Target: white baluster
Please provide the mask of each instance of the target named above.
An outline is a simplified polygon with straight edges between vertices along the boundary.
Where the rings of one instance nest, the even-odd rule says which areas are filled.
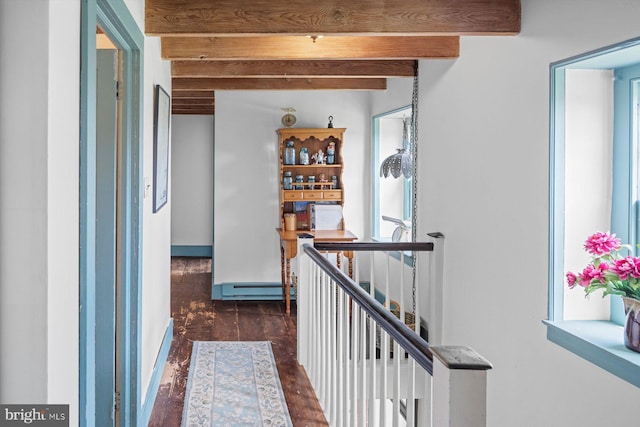
[[[400,361],[401,359],[400,352],[403,351],[400,346],[397,342],[397,340],[394,340],[393,367],[392,375],[393,387],[392,395],[393,397],[393,427],[398,427],[399,425],[401,412],[400,411]]]
[[[335,425],[336,415],[336,403],[337,371],[337,353],[336,346],[337,342],[336,305],[336,288],[337,286],[333,280],[330,280],[328,284],[329,299],[329,340],[328,344],[329,350],[329,376],[330,380],[328,407],[329,416],[331,425]]]
[[[362,425],[366,425],[366,421],[367,411],[366,407],[367,401],[366,402],[367,388],[367,374],[366,341],[367,337],[366,333],[367,319],[367,313],[363,310],[361,311],[360,330],[359,336],[360,340],[359,344],[360,362],[360,370],[359,377],[360,381],[359,388],[359,418]]]
[[[370,364],[368,403],[368,417],[369,425],[374,426],[380,425],[377,415],[376,406],[377,391],[376,393],[377,379],[377,375],[376,375],[379,364],[376,358],[376,323],[371,321],[369,333],[369,344],[368,348]],[[370,278],[369,295],[375,300],[375,281],[373,252],[371,252],[370,269]]]
[[[381,423],[386,423],[388,419],[387,409],[388,389],[388,365],[390,361],[389,336],[383,329],[380,329],[380,353],[381,377],[380,410],[380,417]],[[390,306],[390,254],[385,251],[385,256],[386,260],[384,273],[385,277],[385,288],[384,292],[385,296],[385,306],[388,310]]]
[[[415,426],[415,394],[416,372],[416,362],[411,356],[408,361],[408,368],[407,374],[408,376],[406,397],[407,415],[407,426]]]
[[[337,335],[336,340],[337,347],[336,354],[336,378],[335,382],[336,392],[336,412],[335,425],[338,427],[343,427],[344,397],[342,383],[344,372],[343,360],[344,348],[343,343],[345,322],[344,321],[344,312],[343,291],[339,286],[336,287],[337,321],[337,326],[336,331]]]
[[[360,315],[361,309],[359,305],[354,304],[352,315],[352,324],[351,329],[352,333],[351,338],[351,366],[351,399],[350,403],[351,421],[352,426],[358,426],[358,398],[359,400],[358,391],[358,353],[359,331]]]
[[[416,426],[416,376],[417,370],[422,370],[422,368],[418,366],[413,358],[410,358],[408,375],[409,379],[407,399],[407,425]],[[417,267],[415,270],[415,288],[413,296],[414,308],[414,331],[420,336],[420,306],[419,291],[420,285]],[[418,251],[412,252],[414,265],[418,266]]]
[[[311,325],[310,323],[311,331],[311,345],[312,347],[310,355],[310,362],[311,370],[309,375],[314,387],[314,390],[318,391],[318,359],[317,354],[319,335],[318,308],[319,303],[318,296],[317,276],[319,267],[314,263],[310,272],[310,277],[309,282],[312,287],[310,294],[311,294]]]
[[[342,398],[343,404],[341,417],[343,426],[349,426],[349,401],[350,367],[349,348],[350,328],[349,305],[349,299],[346,293],[342,292],[341,297],[343,304],[343,340],[342,363],[343,371],[340,380],[342,392]]]
[[[326,284],[326,275],[323,270],[322,274],[322,278],[320,281],[320,291],[322,300],[321,307],[322,318],[320,319],[320,323],[322,326],[322,349],[321,347],[322,361],[320,370],[322,373],[322,386],[319,394],[322,396],[322,405],[326,416],[327,413],[329,382],[331,380],[329,377],[329,354],[328,356],[329,328],[328,321],[329,319],[327,311],[329,308],[328,295],[329,293]]]
[[[399,425],[401,416],[400,403],[401,399],[400,376],[400,362],[404,357],[404,351],[394,339],[394,393],[393,391],[394,398],[393,402],[394,412],[394,427]],[[400,258],[399,281],[400,285],[399,294],[399,319],[404,325],[405,321],[405,308],[404,291],[405,283],[404,279],[405,265],[405,256],[404,251],[400,251]]]

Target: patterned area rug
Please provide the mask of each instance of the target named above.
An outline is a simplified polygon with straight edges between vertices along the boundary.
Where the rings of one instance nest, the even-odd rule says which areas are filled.
[[[266,341],[243,342],[219,341],[210,342],[196,341],[193,346],[190,368],[186,391],[182,422],[182,427],[205,426],[292,426],[291,421],[280,383],[270,342]]]

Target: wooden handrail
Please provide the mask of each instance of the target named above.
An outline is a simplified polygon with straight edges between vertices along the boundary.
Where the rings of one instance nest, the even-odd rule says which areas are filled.
[[[431,242],[315,242],[313,247],[320,251],[433,251],[435,245]]]
[[[365,250],[378,250],[376,249],[363,249],[364,245],[371,245],[368,243],[314,243],[316,245],[304,244],[303,248],[306,254],[332,279],[384,330],[423,368],[431,375],[433,375],[433,357],[428,342],[409,328],[369,294],[329,261],[316,247],[323,248],[320,250],[337,250],[342,251]],[[379,249],[383,250],[411,250],[394,246],[407,244],[414,245],[430,245],[431,249],[425,250],[433,250],[433,243],[406,243],[376,243],[372,244],[385,246],[394,245],[392,249]],[[360,249],[355,249],[356,245]]]

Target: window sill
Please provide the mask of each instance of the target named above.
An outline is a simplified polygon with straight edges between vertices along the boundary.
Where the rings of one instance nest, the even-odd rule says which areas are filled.
[[[410,267],[413,267],[413,255],[411,251],[404,251],[404,264]],[[390,237],[387,238],[383,237],[373,237],[371,240],[374,242],[378,242],[391,243],[392,241]],[[399,261],[401,260],[401,251],[393,251],[388,253],[390,256]]]
[[[623,327],[607,321],[590,320],[586,321],[550,321],[544,320],[543,323],[547,325],[547,339],[591,362],[605,370],[640,388],[640,354],[627,349],[624,345]]]

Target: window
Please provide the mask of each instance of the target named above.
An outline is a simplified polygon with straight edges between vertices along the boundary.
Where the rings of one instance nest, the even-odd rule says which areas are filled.
[[[549,312],[547,335],[549,339],[616,375],[640,387],[640,354],[624,350],[622,330],[623,316],[621,299],[592,295],[587,301],[581,291],[567,289],[564,275],[566,271],[580,271],[588,259],[582,248],[583,241],[593,232],[611,230],[624,242],[633,245],[639,241],[636,228],[638,199],[638,158],[640,57],[640,38],[552,64],[551,69],[550,189]]]
[[[380,168],[383,161],[390,156],[397,153],[398,148],[408,150],[411,139],[410,130],[410,124],[412,108],[408,106],[381,114],[373,117],[372,146],[372,156],[373,160],[372,173],[373,190],[372,199],[372,235],[375,240],[384,241],[391,241],[394,232],[399,224],[383,219],[383,216],[392,218],[402,221],[407,225],[411,225],[412,205],[412,180],[401,176],[397,178],[390,176],[386,178],[380,176]],[[408,241],[411,237],[410,232],[404,236]]]

